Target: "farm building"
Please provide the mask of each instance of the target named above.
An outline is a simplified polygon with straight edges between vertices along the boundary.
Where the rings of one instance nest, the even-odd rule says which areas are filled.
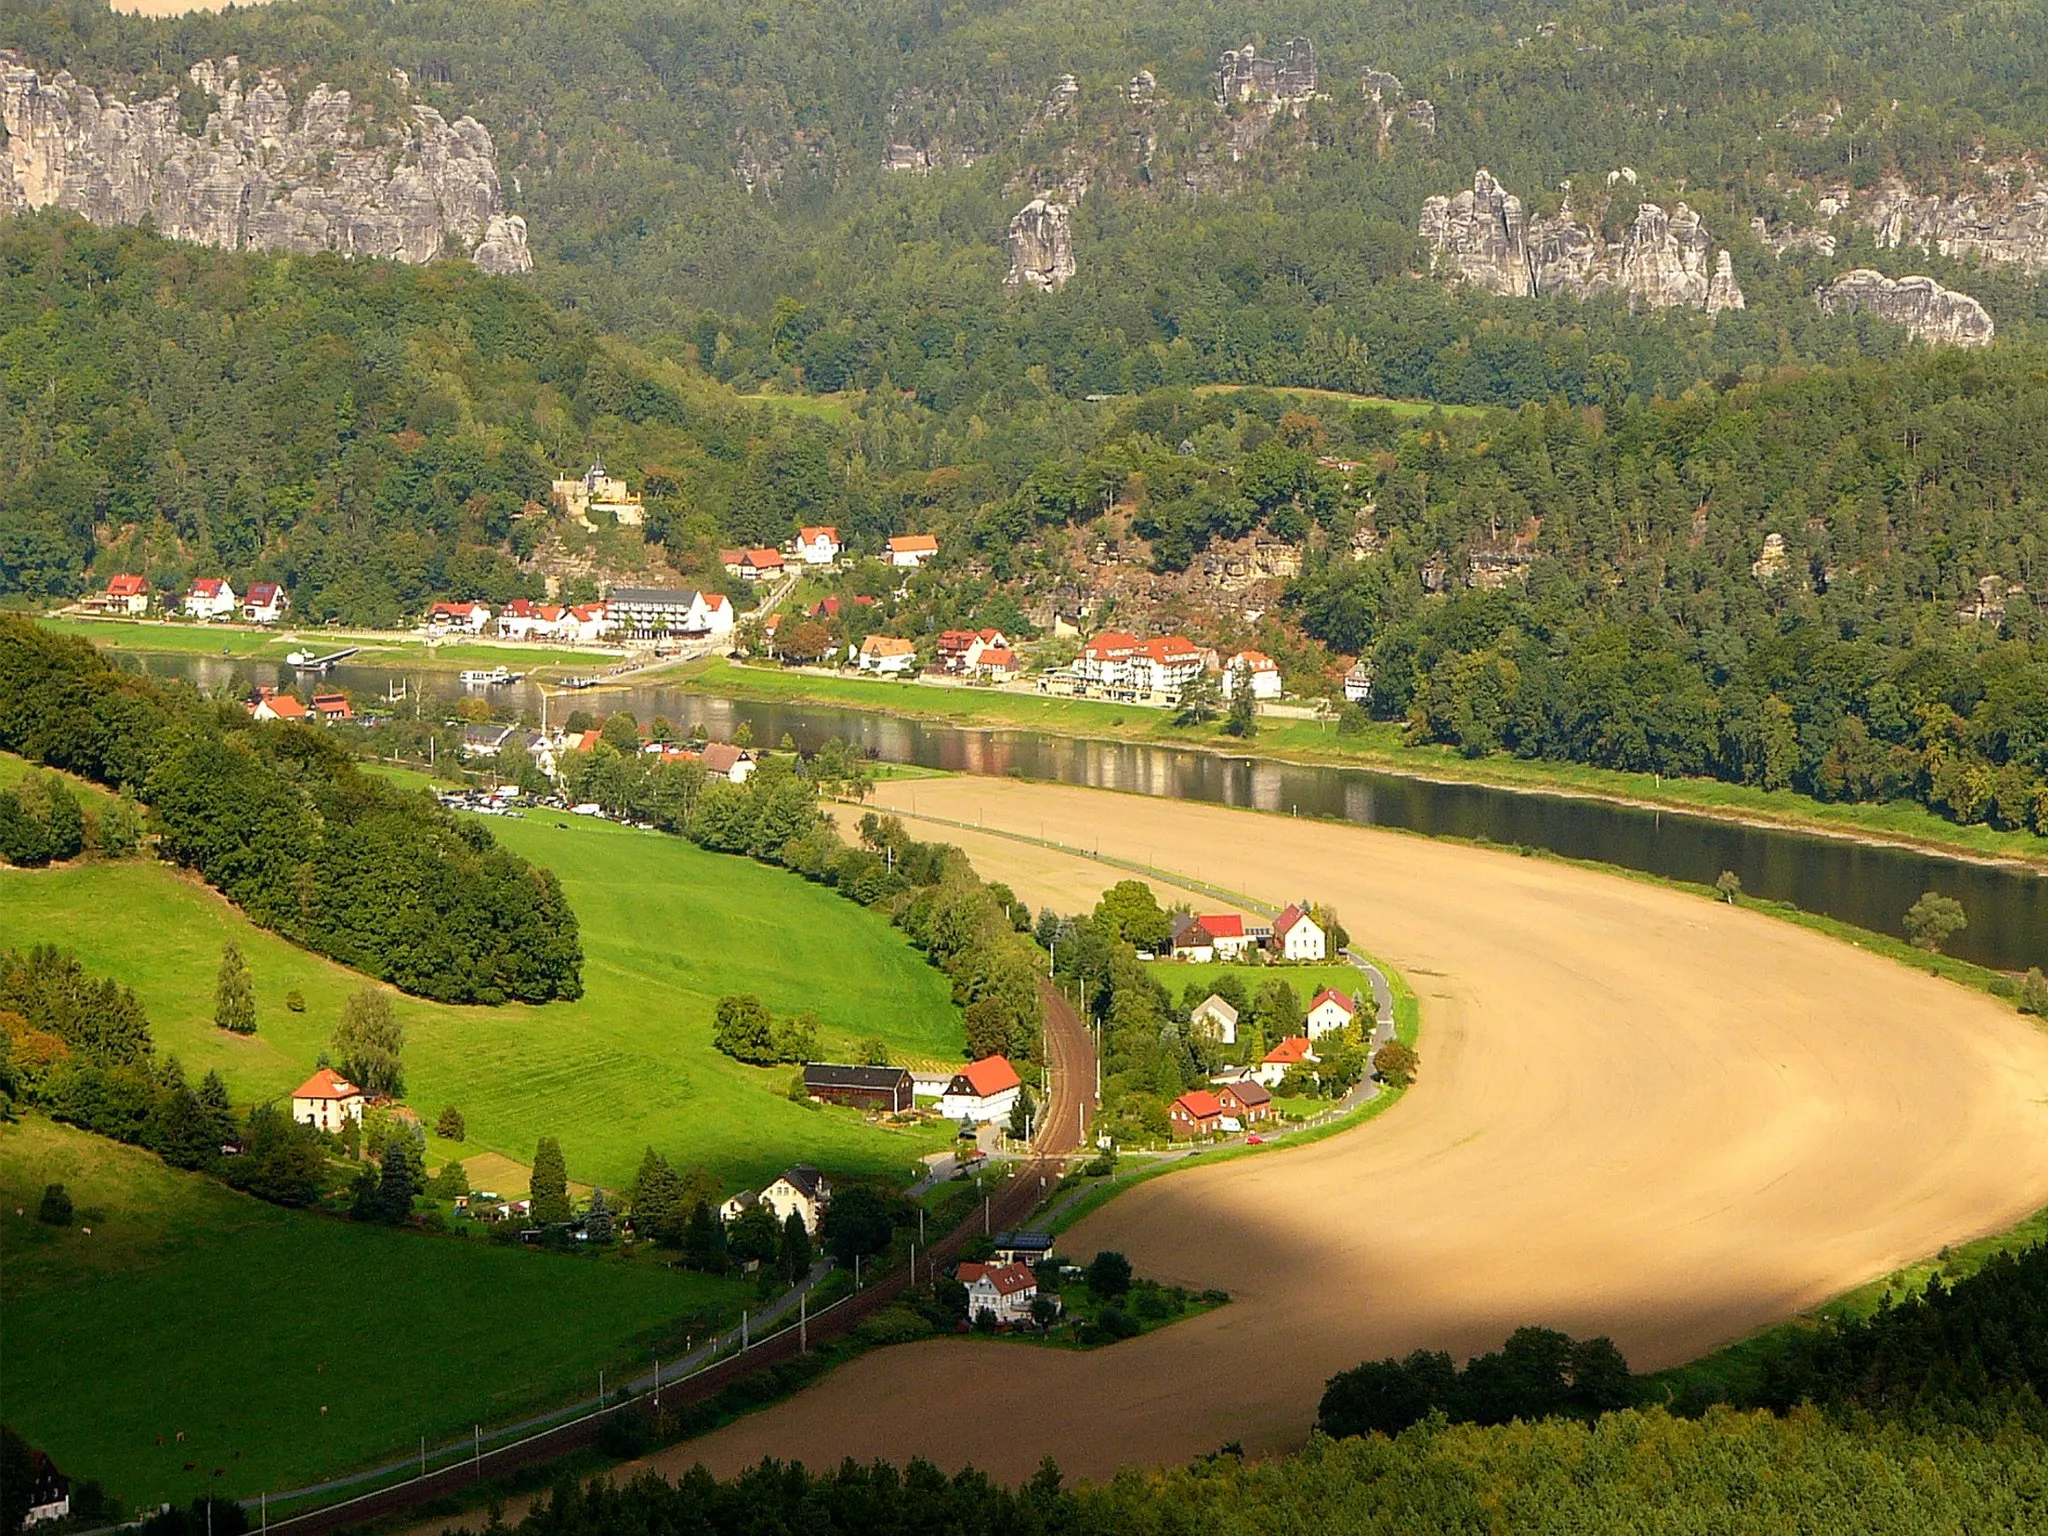
[[[908,1070],[898,1067],[865,1066],[812,1063],[803,1068],[805,1090],[812,1098],[862,1109],[895,1113],[909,1110],[913,1104],[913,1080]]]
[[[938,1103],[938,1111],[944,1118],[979,1123],[988,1123],[1007,1119],[1021,1094],[1022,1083],[1014,1068],[1003,1056],[991,1056],[975,1062],[954,1075]]]
[[[1036,1264],[1051,1256],[1055,1247],[1055,1240],[1050,1233],[1039,1231],[1000,1232],[992,1239],[993,1259],[998,1263],[1017,1263]]]

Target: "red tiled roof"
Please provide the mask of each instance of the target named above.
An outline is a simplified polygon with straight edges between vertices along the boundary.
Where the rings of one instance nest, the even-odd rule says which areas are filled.
[[[278,584],[266,582],[252,584],[245,597],[246,603],[251,606],[263,607],[273,604],[281,594]]]
[[[915,654],[914,642],[902,638],[880,635],[870,635],[862,642],[861,654],[873,656],[898,656]]]
[[[219,594],[223,583],[222,578],[207,577],[195,579],[191,590],[192,595],[203,598],[213,598]]]
[[[1163,663],[1199,661],[1202,653],[1185,636],[1171,635],[1147,640],[1140,648],[1149,658]]]
[[[1008,667],[1015,665],[1016,657],[1010,649],[991,646],[981,652],[978,664],[985,667]]]
[[[1234,669],[1237,665],[1242,664],[1253,671],[1264,671],[1274,669],[1276,665],[1270,657],[1256,650],[1245,650],[1234,655],[1230,660],[1229,666]]]
[[[1036,1274],[1027,1265],[1017,1262],[998,1265],[969,1262],[958,1266],[957,1277],[963,1285],[971,1285],[985,1279],[1001,1296],[1008,1297],[1037,1287]]]
[[[887,541],[890,553],[915,553],[919,552],[934,553],[938,548],[936,536],[927,533],[893,536]]]
[[[954,1080],[956,1085],[964,1079],[971,1091],[978,1097],[988,1098],[1021,1085],[1021,1080],[1012,1065],[1004,1056],[991,1056],[971,1063],[957,1074]]]
[[[759,569],[779,568],[785,564],[784,559],[779,551],[767,548],[759,548],[746,551],[740,563]]]
[[[284,719],[304,719],[307,713],[306,707],[295,697],[289,694],[275,694],[265,701],[273,714]]]
[[[1204,1119],[1220,1116],[1223,1112],[1223,1107],[1215,1094],[1207,1090],[1192,1090],[1182,1095],[1174,1101],[1174,1106],[1195,1119]]]
[[[1293,1065],[1313,1058],[1313,1044],[1306,1036],[1292,1036],[1282,1040],[1263,1058],[1264,1064],[1277,1065]]]
[[[110,578],[107,589],[109,595],[119,597],[130,597],[144,594],[147,589],[145,579],[138,574],[122,573]]]
[[[1218,939],[1242,939],[1244,935],[1243,918],[1234,914],[1201,915],[1198,920],[1212,937]]]
[[[1336,989],[1325,988],[1311,1001],[1308,1011],[1312,1012],[1326,1001],[1334,1001],[1348,1014],[1356,1014],[1358,1010],[1357,1004],[1348,994]]]
[[[837,542],[837,528],[831,524],[820,526],[805,526],[800,529],[800,539],[806,543],[815,543],[822,537]]]
[[[1299,905],[1291,904],[1280,915],[1274,926],[1274,933],[1276,938],[1284,939],[1294,926],[1309,916]]]
[[[294,1091],[292,1098],[297,1099],[338,1100],[362,1096],[362,1090],[330,1068],[321,1068]]]
[[[1114,631],[1105,631],[1091,639],[1084,648],[1083,654],[1092,658],[1114,658],[1134,654],[1139,643],[1136,637],[1128,632]]]

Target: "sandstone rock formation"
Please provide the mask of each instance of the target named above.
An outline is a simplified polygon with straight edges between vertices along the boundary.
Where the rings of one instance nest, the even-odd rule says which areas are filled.
[[[1148,69],[1141,69],[1127,82],[1126,93],[1128,100],[1135,105],[1147,104],[1154,100],[1157,94],[1157,81],[1153,72]]]
[[[367,146],[350,93],[316,85],[296,110],[282,80],[270,73],[245,82],[236,59],[194,64],[189,75],[213,106],[198,136],[184,133],[176,94],[131,102],[87,89],[64,70],[46,82],[14,54],[0,54],[0,120],[6,128],[5,155],[0,160],[0,212],[61,206],[103,225],[135,223],[147,216],[167,236],[220,246],[381,256],[419,264],[441,255],[451,242],[490,272],[530,270],[524,220],[504,214],[493,143],[483,126],[466,115],[451,125],[432,107],[413,102],[393,144]]]
[[[1668,214],[1659,204],[1644,202],[1619,243],[1610,244],[1573,214],[1569,197],[1555,216],[1531,222],[1520,200],[1480,167],[1470,191],[1425,200],[1418,231],[1431,253],[1432,269],[1495,294],[1512,297],[1563,295],[1581,299],[1603,291],[1621,291],[1631,303],[1653,308],[1694,307],[1716,312],[1745,305],[1725,251],[1710,263],[1713,245],[1697,214],[1680,202]]]
[[[1914,336],[1931,344],[1970,347],[1989,345],[1995,329],[1992,319],[1975,298],[1947,289],[1929,276],[1911,276],[1894,280],[1872,269],[1855,269],[1833,283],[1817,289],[1814,298],[1824,313],[1868,313],[1905,328]]]
[[[1916,193],[1899,181],[1886,181],[1855,201],[1855,218],[1873,231],[1877,243],[1884,248],[1922,247],[1951,258],[2017,266],[2032,276],[2048,271],[2048,191],[2023,170],[2011,167],[1998,174],[1999,186],[1984,192],[1965,192],[1952,197]]]
[[[1437,114],[1433,104],[1428,98],[1417,98],[1408,103],[1405,110],[1408,120],[1426,137],[1434,137],[1437,125]]]
[[[1024,206],[1010,221],[1008,239],[1011,267],[1004,286],[1010,290],[1025,289],[1045,290],[1059,287],[1077,271],[1072,246],[1072,214],[1070,206],[1039,197]]]
[[[1258,58],[1255,46],[1247,42],[1242,48],[1226,51],[1219,60],[1216,103],[1221,107],[1234,102],[1297,110],[1316,95],[1318,76],[1313,44],[1308,38],[1297,36],[1284,43],[1273,58]]]

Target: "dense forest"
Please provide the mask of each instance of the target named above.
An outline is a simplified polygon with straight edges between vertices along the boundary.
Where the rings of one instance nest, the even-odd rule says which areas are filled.
[[[137,795],[148,808],[160,856],[196,872],[257,921],[314,950],[422,996],[470,1004],[580,997],[582,953],[577,924],[554,875],[498,847],[484,826],[360,771],[339,744],[315,728],[283,722],[258,724],[234,701],[214,701],[110,667],[91,646],[0,615],[0,749]]]

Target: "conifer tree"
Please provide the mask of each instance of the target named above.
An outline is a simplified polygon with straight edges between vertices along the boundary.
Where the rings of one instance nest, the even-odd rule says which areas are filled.
[[[584,1227],[587,1238],[591,1243],[610,1243],[614,1236],[614,1218],[604,1190],[599,1186],[593,1190],[592,1196],[586,1211]]]
[[[722,1273],[726,1267],[726,1248],[723,1228],[708,1202],[699,1200],[691,1212],[684,1240],[684,1262],[689,1268],[705,1273]]]
[[[792,1210],[784,1221],[778,1258],[778,1268],[785,1282],[792,1285],[798,1283],[809,1271],[813,1262],[813,1247],[809,1232],[800,1214]]]
[[[558,1142],[554,1137],[542,1137],[537,1145],[530,1186],[531,1218],[536,1225],[544,1226],[567,1222],[573,1218],[568,1196],[565,1160]]]
[[[256,1014],[252,980],[239,945],[230,939],[224,946],[218,973],[214,1009],[214,1022],[219,1027],[238,1034],[253,1034],[256,1029]]]

